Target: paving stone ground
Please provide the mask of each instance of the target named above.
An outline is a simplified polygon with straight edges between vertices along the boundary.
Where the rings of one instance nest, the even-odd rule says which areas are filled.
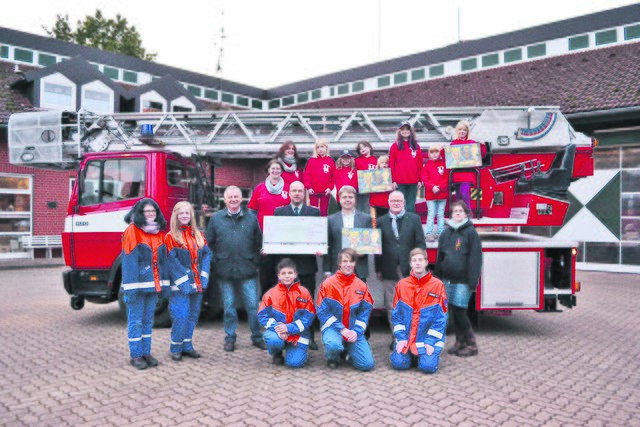
[[[467,359],[444,355],[437,375],[392,371],[388,360],[390,336],[382,318],[375,320],[370,340],[376,360],[376,370],[364,374],[345,367],[332,372],[326,367],[322,351],[311,352],[307,367],[298,371],[271,365],[266,353],[250,346],[247,323],[241,323],[237,352],[225,353],[222,348],[224,335],[221,320],[200,322],[193,341],[204,358],[173,363],[168,356],[169,329],[155,329],[153,335],[153,353],[160,361],[160,367],[138,372],[128,365],[126,323],[116,304],[102,305],[87,304],[82,311],[72,311],[61,283],[62,267],[0,271],[0,426],[118,425],[123,426],[230,426],[383,425],[396,426],[423,425],[450,426],[640,426],[640,277],[632,275],[579,272],[583,286],[576,308],[558,313],[518,312],[509,317],[481,316],[479,338],[480,356]],[[447,348],[454,340],[448,336]]]

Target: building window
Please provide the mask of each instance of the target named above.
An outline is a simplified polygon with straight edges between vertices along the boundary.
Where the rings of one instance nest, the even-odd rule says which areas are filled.
[[[390,86],[391,83],[390,76],[389,76],[378,77],[377,82],[378,88],[381,88]]]
[[[309,94],[310,93],[306,92],[297,95],[297,102],[300,103],[304,103],[308,101],[309,99]]]
[[[188,92],[194,96],[197,97],[202,97],[202,89],[199,87],[191,85],[188,85],[187,88]]]
[[[38,64],[42,66],[49,66],[57,63],[56,58],[55,56],[41,53],[38,56]]]
[[[0,174],[0,258],[8,258],[25,256],[27,252],[22,248],[21,241],[21,236],[31,234],[32,226],[32,178],[28,176],[3,174]]]
[[[487,67],[494,66],[499,64],[499,55],[496,53],[492,54],[482,56],[482,67]]]
[[[540,43],[540,44],[529,46],[527,48],[527,57],[529,58],[533,58],[540,57],[546,55],[546,44],[544,43]]]
[[[134,158],[132,159],[113,159],[92,161],[87,163],[82,180],[82,189],[80,201],[81,207],[144,197],[146,184],[146,160],[142,158]]]
[[[596,46],[607,44],[614,43],[617,41],[617,33],[615,29],[611,29],[613,30],[609,30],[600,32],[596,32],[595,36],[595,40]]]
[[[254,109],[262,110],[263,108],[263,101],[261,100],[252,99],[251,102],[251,107]]]
[[[147,100],[143,102],[143,108],[142,112],[163,112],[164,110],[164,105],[160,102],[159,102]]]
[[[2,45],[4,46],[0,46],[0,58],[4,59],[8,59],[9,57],[9,48],[10,47]]]
[[[234,95],[229,93],[223,92],[222,95],[222,102],[230,104],[233,104],[234,102]]]
[[[414,81],[424,80],[426,77],[426,72],[424,68],[413,70],[411,72],[411,80]]]
[[[138,82],[138,75],[136,72],[128,71],[124,71],[123,74],[123,81],[130,83],[137,84]]]
[[[504,63],[509,63],[518,61],[522,60],[522,51],[519,47],[518,49],[514,49],[507,51],[505,51],[503,55],[504,61]]]
[[[44,90],[43,97],[41,101],[41,106],[46,107],[52,107],[70,110],[75,110],[73,96],[73,88],[70,86],[48,82],[44,82]]]
[[[217,100],[218,100],[219,95],[218,91],[217,91],[210,89],[205,89],[204,93],[204,97],[208,99],[216,101]]]
[[[408,76],[406,72],[401,72],[403,73],[398,73],[394,74],[393,78],[394,82],[395,85],[400,84],[406,83],[408,80]]]
[[[640,38],[640,25],[635,25],[631,26],[628,26],[624,28],[624,36],[625,40],[630,40]]]
[[[103,68],[103,73],[108,77],[114,80],[118,80],[119,78],[119,69],[111,67],[105,66]]]
[[[429,74],[430,78],[437,77],[444,75],[444,65],[442,64],[438,64],[440,65],[436,65],[429,67]]]
[[[110,93],[96,90],[85,89],[83,90],[82,107],[83,108],[94,113],[103,114],[113,113],[113,107]]]
[[[467,58],[469,59],[462,60],[461,63],[461,71],[467,71],[472,70],[477,68],[477,58]]]
[[[282,104],[283,106],[287,106],[291,105],[295,103],[295,99],[294,96],[287,96],[282,99]]]
[[[269,109],[275,109],[280,108],[280,100],[278,99],[274,100],[269,101],[268,106]]]
[[[25,62],[29,63],[33,63],[33,51],[16,48],[14,50],[14,59],[17,61]]]
[[[589,36],[587,35],[582,35],[580,36],[570,37],[568,43],[568,47],[570,51],[574,50],[583,49],[589,47]]]
[[[193,109],[189,107],[177,105],[173,105],[175,106],[172,106],[172,111],[175,112],[189,112],[193,111]]]
[[[247,97],[237,96],[236,99],[237,105],[245,107],[248,107],[249,105],[249,100]]]
[[[352,83],[351,87],[351,91],[354,92],[360,92],[364,90],[364,83],[363,81],[360,81]]]
[[[339,85],[337,88],[338,95],[344,95],[349,93],[349,85],[347,84],[342,84],[344,85]]]
[[[321,91],[320,89],[316,89],[311,92],[311,96],[313,100],[320,99],[321,97]]]

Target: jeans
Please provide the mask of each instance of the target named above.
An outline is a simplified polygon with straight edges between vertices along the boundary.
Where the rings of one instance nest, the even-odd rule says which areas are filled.
[[[195,327],[199,318],[202,298],[202,293],[195,293],[185,294],[180,291],[173,291],[170,300],[170,311],[172,319],[171,341],[170,350],[171,353],[180,353],[183,351],[189,351],[193,350],[192,338]]]
[[[286,342],[280,338],[276,332],[272,330],[267,330],[264,334],[264,338],[269,354],[273,356],[275,354],[284,350],[285,352],[285,364],[290,367],[295,368],[303,367],[307,359],[307,346],[299,342],[295,345],[289,342]]]
[[[441,199],[439,200],[427,200],[428,213],[426,227],[425,231],[427,235],[432,234],[434,227],[434,220],[437,213],[437,225],[438,223],[437,234],[441,235],[444,230],[445,226],[444,214],[447,201],[446,199]]]
[[[239,288],[242,295],[244,306],[247,312],[248,321],[251,331],[251,342],[257,343],[262,341],[262,337],[259,323],[257,318],[258,302],[258,292],[256,277],[247,279],[235,279],[219,278],[218,281],[223,301],[224,313],[224,317],[223,322],[226,335],[225,342],[236,342],[236,330],[238,322],[238,318],[237,311],[235,307],[235,287]]]
[[[435,373],[438,368],[439,360],[439,354],[434,353],[430,356],[425,354],[416,356],[409,352],[405,353],[398,353],[394,350],[390,356],[391,365],[394,369],[401,370],[405,370],[411,368],[411,359],[417,357],[418,361],[418,369],[427,373]]]
[[[137,358],[146,355],[150,355],[151,347],[151,336],[153,324],[155,307],[158,299],[158,293],[154,292],[134,292],[132,293],[125,293],[124,300],[127,306],[128,320],[128,339],[131,358]]]
[[[417,184],[398,184],[397,189],[399,191],[404,195],[405,201],[405,207],[406,211],[414,213],[416,212],[415,207],[416,200],[417,194]]]
[[[323,333],[322,337],[325,350],[325,356],[330,361],[339,361],[340,353],[346,349],[349,357],[350,364],[356,369],[364,371],[368,371],[373,369],[375,365],[372,352],[368,343],[364,335],[359,336],[354,343],[350,343],[344,340],[340,332],[333,328],[327,328]]]

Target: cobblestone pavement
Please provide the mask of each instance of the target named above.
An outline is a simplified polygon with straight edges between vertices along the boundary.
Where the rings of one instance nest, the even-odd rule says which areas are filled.
[[[508,426],[535,425],[640,426],[640,323],[640,282],[638,276],[580,272],[579,277],[583,284],[576,308],[558,313],[520,312],[508,317],[482,316],[479,337],[480,356],[468,359],[444,355],[437,375],[392,371],[388,361],[389,333],[382,319],[374,325],[371,340],[377,365],[375,371],[363,374],[346,367],[331,372],[325,365],[322,351],[311,352],[307,368],[296,370],[272,366],[266,353],[250,346],[246,324],[241,325],[236,353],[224,353],[221,320],[200,322],[194,341],[204,358],[173,363],[168,356],[169,329],[154,330],[153,352],[161,363],[159,367],[136,372],[128,363],[126,324],[116,304],[100,305],[87,304],[82,311],[72,312],[60,278],[63,267],[0,271],[0,426],[76,425],[162,426],[167,425],[285,425],[415,425]]]

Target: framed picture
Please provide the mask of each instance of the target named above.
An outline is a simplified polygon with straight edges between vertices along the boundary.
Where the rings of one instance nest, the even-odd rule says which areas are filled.
[[[383,169],[359,170],[358,173],[358,192],[362,194],[371,193],[387,192],[392,190],[392,185],[391,168],[381,168]]]
[[[481,152],[479,143],[468,143],[470,144],[450,145],[444,148],[445,152],[446,168],[448,169],[480,167],[482,164]]]
[[[328,248],[327,217],[276,216],[264,216],[263,250],[268,254],[315,254],[319,252],[326,255]]]
[[[342,248],[350,248],[355,249],[358,254],[380,254],[382,253],[380,229],[358,228],[346,229],[348,228],[342,228]]]

